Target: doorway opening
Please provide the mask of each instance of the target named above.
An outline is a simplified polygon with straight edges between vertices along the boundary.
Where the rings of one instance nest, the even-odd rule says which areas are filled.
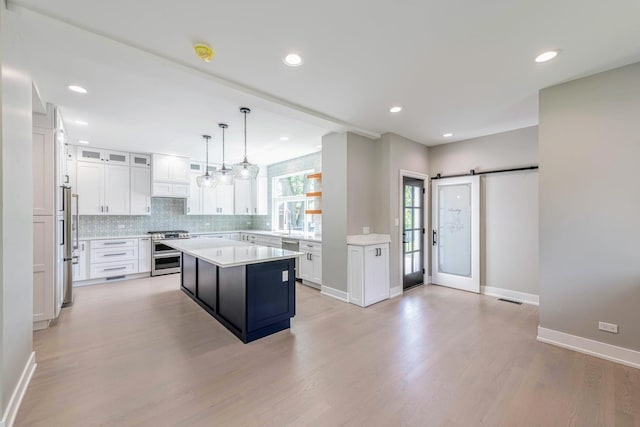
[[[402,194],[403,200],[402,223],[403,221],[402,239],[403,291],[424,283],[425,266],[424,263],[424,240],[425,226],[424,222],[425,205],[424,201],[425,195],[425,180],[407,176],[403,176],[403,190]]]

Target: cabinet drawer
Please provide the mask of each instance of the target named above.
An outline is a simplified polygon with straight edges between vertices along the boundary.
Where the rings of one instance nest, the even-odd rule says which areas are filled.
[[[91,241],[91,249],[110,248],[116,250],[116,248],[130,247],[138,247],[138,239],[110,239],[108,240],[95,240]]]
[[[91,265],[91,279],[99,278],[120,276],[130,274],[138,273],[138,260],[134,261],[115,262],[94,264]]]
[[[299,245],[300,251],[305,252],[321,252],[322,248],[322,247],[321,243],[317,243],[306,241],[300,240]]]
[[[105,248],[95,249],[91,251],[91,263],[114,262],[138,260],[138,247],[130,247],[126,246],[119,248]]]

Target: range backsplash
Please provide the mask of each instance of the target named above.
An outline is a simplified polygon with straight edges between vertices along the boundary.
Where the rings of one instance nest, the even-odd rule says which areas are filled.
[[[151,215],[134,216],[126,215],[107,215],[103,216],[93,215],[80,216],[79,225],[79,233],[81,238],[109,236],[138,235],[157,230],[186,230],[190,232],[197,232],[239,230],[264,229],[268,216],[228,215],[185,215],[184,199],[164,198],[151,198]]]

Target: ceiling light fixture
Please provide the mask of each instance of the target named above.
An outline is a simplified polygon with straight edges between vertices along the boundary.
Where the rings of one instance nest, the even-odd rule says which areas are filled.
[[[402,111],[402,107],[398,106],[394,106],[389,109],[389,112],[393,113],[397,113]]]
[[[452,137],[453,135],[453,133],[444,133],[442,136],[446,138]]]
[[[546,51],[540,54],[535,58],[535,62],[539,63],[546,62],[553,59],[557,56],[559,52],[555,50],[550,50],[552,51]]]
[[[206,143],[206,160],[205,173],[202,175],[197,177],[196,179],[198,187],[205,188],[212,188],[216,187],[217,183],[215,177],[209,174],[208,157],[208,151],[209,141],[212,137],[208,135],[202,135]]]
[[[75,120],[74,124],[75,123],[77,125],[83,126],[87,126],[88,124],[88,122],[81,120]]]
[[[195,52],[198,57],[203,61],[208,63],[212,60],[215,54],[213,50],[209,45],[202,43],[198,43],[193,46]]]
[[[225,129],[228,128],[228,125],[224,123],[217,124],[222,130],[222,167],[217,171],[216,178],[219,184],[228,185],[232,185],[234,182],[234,174],[232,169],[226,167],[225,162]]]
[[[70,85],[69,84],[68,89],[74,92],[82,94],[85,94],[89,91],[83,87],[76,85]]]
[[[83,140],[78,140],[78,143],[81,144],[89,144],[89,141]]]
[[[302,65],[303,61],[301,56],[300,55],[293,53],[289,53],[291,54],[286,55],[284,59],[283,60],[285,64],[289,66],[296,67]]]
[[[259,166],[249,163],[247,157],[247,126],[246,122],[247,118],[247,114],[251,112],[250,108],[242,107],[241,106],[240,111],[244,116],[244,157],[243,161],[233,166],[235,176],[238,179],[248,179],[250,178],[255,179],[259,172]]]

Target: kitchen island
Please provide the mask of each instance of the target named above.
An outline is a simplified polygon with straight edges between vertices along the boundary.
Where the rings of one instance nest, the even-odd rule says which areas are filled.
[[[225,239],[162,240],[162,243],[182,252],[181,290],[192,299],[230,331],[245,343],[250,342],[290,327],[290,320],[295,314],[295,260],[301,253],[293,251],[254,245]]]

